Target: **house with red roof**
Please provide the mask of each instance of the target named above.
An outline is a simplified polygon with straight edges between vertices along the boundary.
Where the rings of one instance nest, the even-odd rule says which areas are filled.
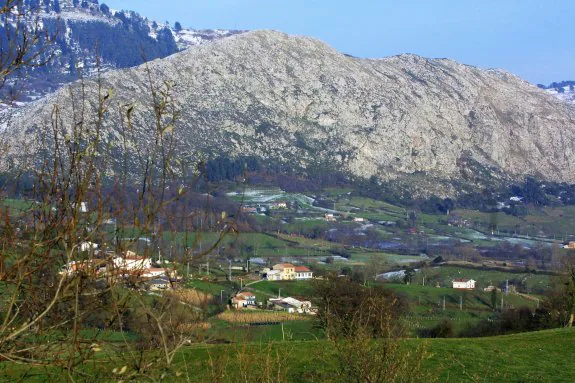
[[[233,297],[231,301],[232,303],[232,307],[239,309],[245,308],[249,306],[255,306],[256,304],[256,298],[254,294],[250,292],[245,291],[239,293],[234,297]]]
[[[298,280],[309,280],[313,279],[313,272],[308,268],[304,266],[296,266],[294,269],[296,275],[295,279]]]

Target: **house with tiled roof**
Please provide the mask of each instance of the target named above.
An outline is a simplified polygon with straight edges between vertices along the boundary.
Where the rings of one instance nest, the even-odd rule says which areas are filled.
[[[308,268],[304,266],[297,266],[294,268],[296,276],[296,280],[308,280],[313,279],[313,272]]]
[[[245,308],[249,306],[255,306],[256,304],[256,297],[253,293],[245,291],[239,293],[234,297],[231,299],[232,307],[239,309]]]

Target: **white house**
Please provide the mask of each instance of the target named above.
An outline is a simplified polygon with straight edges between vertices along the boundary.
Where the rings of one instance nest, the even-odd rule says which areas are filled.
[[[279,310],[286,311],[289,313],[298,313],[302,314],[305,313],[310,313],[311,309],[311,302],[309,301],[300,300],[290,297],[285,298],[274,298],[267,300],[274,310]]]
[[[267,280],[274,281],[278,281],[282,280],[282,271],[278,270],[270,270],[266,272],[265,273],[265,277]]]
[[[232,306],[237,309],[241,309],[250,306],[255,306],[256,304],[256,298],[254,294],[249,292],[242,292],[233,297],[232,300]]]
[[[453,288],[456,289],[460,289],[471,290],[475,289],[475,287],[476,281],[471,279],[457,279],[453,280]]]
[[[154,278],[164,276],[169,276],[169,273],[167,269],[163,268],[155,268],[151,267],[153,268],[143,269],[142,271],[142,275],[140,275],[144,278]]]
[[[129,251],[128,250],[124,256],[115,257],[113,259],[114,268],[127,271],[144,271],[152,268],[151,260],[150,258],[142,257],[137,256],[134,252]]]
[[[296,276],[296,280],[308,280],[313,279],[313,272],[308,268],[304,266],[296,266],[295,269]]]
[[[295,280],[296,276],[295,265],[288,263],[275,264],[272,269],[264,269],[263,272],[265,276],[265,279],[270,280],[276,281],[281,280]]]
[[[325,216],[324,216],[326,221],[329,222],[336,222],[337,220],[337,218],[333,215],[335,214],[327,213],[329,214],[325,214]]]
[[[81,242],[79,246],[79,251],[83,252],[93,250],[97,250],[98,248],[98,244],[90,242]]]

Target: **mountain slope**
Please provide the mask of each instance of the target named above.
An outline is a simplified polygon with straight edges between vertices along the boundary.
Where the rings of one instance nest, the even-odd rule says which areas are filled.
[[[357,59],[341,54],[317,40],[267,31],[257,31],[231,37],[206,46],[196,47],[150,64],[151,76],[160,83],[165,80],[175,80],[176,102],[181,110],[181,118],[174,130],[181,152],[232,156],[253,155],[302,169],[325,168],[344,171],[354,176],[365,177],[376,176],[384,180],[413,176],[446,183],[461,182],[470,185],[495,179],[516,178],[528,174],[549,180],[575,182],[575,110],[559,100],[513,75],[499,71],[483,70],[444,59],[427,59],[410,54],[378,60]],[[135,140],[141,143],[151,139],[147,72],[140,67],[127,70],[109,72],[104,77],[104,86],[116,88],[119,103],[135,102]],[[24,142],[34,145],[33,131],[25,127],[49,125],[50,109],[55,102],[63,106],[63,119],[71,117],[69,92],[59,92],[14,114],[5,126],[10,131],[13,157]],[[119,139],[119,121],[110,116],[108,127],[111,146]],[[422,188],[437,187],[435,182]],[[452,189],[443,192],[447,195],[456,191]]]
[[[40,25],[53,40],[41,57],[47,64],[13,76],[7,87],[3,90],[4,94],[18,93],[17,103],[33,100],[57,89],[64,84],[76,80],[81,76],[90,76],[97,72],[132,67],[153,59],[165,57],[190,47],[204,44],[239,33],[238,31],[218,30],[206,30],[198,31],[172,26],[155,22],[141,16],[135,12],[111,10],[104,4],[99,4],[98,0],[83,1],[67,0],[21,0],[23,9],[30,19],[40,18]]]

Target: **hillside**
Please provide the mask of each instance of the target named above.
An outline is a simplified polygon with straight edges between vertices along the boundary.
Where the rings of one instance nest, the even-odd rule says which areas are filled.
[[[575,182],[575,110],[547,93],[511,74],[493,70],[485,70],[444,59],[428,59],[413,55],[405,55],[375,60],[349,57],[314,39],[269,31],[256,31],[235,36],[204,46],[196,47],[150,64],[149,68],[158,85],[173,79],[174,103],[179,110],[179,118],[173,130],[179,153],[202,153],[208,156],[255,156],[271,162],[281,163],[304,172],[320,169],[341,171],[353,177],[408,180],[424,193],[453,194],[465,185],[471,188],[530,174],[545,180]],[[70,122],[72,102],[68,91],[62,91],[14,113],[6,123],[13,159],[18,161],[18,148],[27,148],[27,158],[37,146],[37,133],[50,124],[49,117],[54,104],[61,104],[63,122]],[[148,75],[144,66],[133,69],[106,73],[103,77],[103,89],[114,88],[118,104],[135,104],[133,146],[144,145],[151,138]],[[111,113],[106,123],[112,156],[121,135],[117,115]],[[93,89],[96,83],[88,80],[87,85]]]
[[[413,348],[424,342],[429,353],[422,369],[438,377],[440,382],[460,382],[464,381],[493,382],[572,382],[575,378],[575,370],[571,362],[572,349],[575,333],[572,329],[560,329],[498,337],[474,339],[459,339],[405,340],[405,347]],[[173,371],[164,372],[172,382],[201,382],[213,380],[217,373],[227,372],[219,381],[233,381],[238,364],[246,361],[248,354],[250,369],[256,371],[279,368],[285,381],[332,382],[337,375],[337,371],[333,348],[327,346],[327,341],[289,341],[275,343],[270,346],[261,344],[239,345],[197,346],[186,348],[176,357]],[[48,382],[61,381],[62,373],[51,369],[19,367],[3,361],[0,365],[0,377],[7,379],[14,379],[26,373],[29,381]],[[109,377],[112,369],[119,363],[127,363],[121,358],[100,357],[87,364],[92,377]],[[133,373],[129,367],[125,375],[129,376]]]
[[[44,35],[53,41],[38,60],[48,64],[32,68],[9,79],[7,86],[2,89],[3,94],[18,93],[14,105],[37,99],[83,76],[90,76],[99,71],[132,67],[154,59],[165,57],[190,47],[204,44],[233,35],[239,32],[224,30],[195,30],[183,28],[180,23],[170,25],[147,19],[132,11],[111,9],[104,3],[100,4],[97,0],[84,1],[70,0],[22,0],[22,9],[31,21],[29,31],[33,30],[33,20],[37,17]],[[0,30],[5,31],[3,25]]]

